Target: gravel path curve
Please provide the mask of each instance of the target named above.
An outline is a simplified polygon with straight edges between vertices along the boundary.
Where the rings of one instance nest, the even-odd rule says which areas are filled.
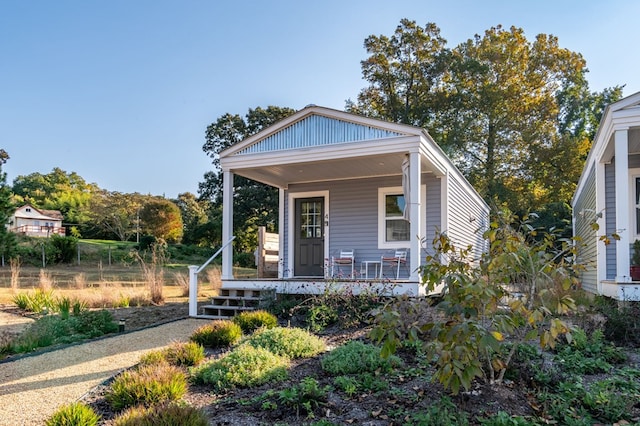
[[[174,341],[185,341],[195,329],[204,324],[201,320],[190,318],[110,337],[18,359],[0,364],[0,426],[41,425],[62,405],[76,401],[96,386],[123,370],[137,364],[141,354],[164,347]]]

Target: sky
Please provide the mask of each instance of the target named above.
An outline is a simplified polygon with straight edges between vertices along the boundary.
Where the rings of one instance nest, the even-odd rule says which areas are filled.
[[[174,198],[184,192],[196,193],[205,173],[212,170],[211,160],[203,150],[206,127],[225,113],[245,115],[250,108],[276,106],[298,109],[313,104],[341,110],[365,87],[359,62],[367,57],[362,43],[370,34],[391,36],[403,17],[415,21],[423,27],[430,22],[437,24],[450,49],[496,25],[521,27],[530,42],[540,33],[556,35],[560,47],[583,54],[589,70],[587,75],[592,92],[623,84],[625,97],[640,90],[640,57],[635,50],[640,43],[637,19],[640,14],[640,2],[633,0],[553,0],[474,0],[325,0],[321,1],[289,0],[171,0],[0,0],[0,145],[11,157],[3,167],[9,185],[20,175],[51,172],[56,166],[110,191],[159,195]]]

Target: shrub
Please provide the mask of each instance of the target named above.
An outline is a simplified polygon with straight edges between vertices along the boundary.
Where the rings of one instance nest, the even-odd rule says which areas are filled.
[[[233,318],[233,322],[240,326],[242,330],[245,334],[249,334],[261,327],[272,328],[277,325],[277,317],[269,312],[262,310],[258,310],[256,311],[248,311],[242,312]]]
[[[200,344],[193,342],[174,342],[168,347],[164,349],[147,353],[141,357],[140,362],[145,365],[156,364],[164,362],[177,366],[194,366],[200,363],[205,357],[204,349]]]
[[[38,288],[33,292],[16,294],[13,298],[13,302],[21,309],[36,313],[38,314],[49,311],[53,311],[55,307],[55,302],[54,295],[52,290],[43,290]]]
[[[101,417],[95,413],[93,409],[84,404],[79,402],[76,402],[59,408],[49,419],[47,419],[45,424],[48,426],[71,426],[75,425],[90,426],[97,425]]]
[[[162,404],[146,408],[141,406],[133,407],[128,409],[117,417],[114,421],[115,426],[144,426],[167,425],[196,426],[206,426],[209,424],[206,414],[201,410],[188,405],[175,403]]]
[[[365,372],[372,372],[379,370],[386,372],[401,364],[400,358],[393,356],[385,358],[381,358],[381,349],[375,346],[358,341],[350,341],[325,355],[321,360],[321,365],[324,370],[331,374],[337,375],[350,374]]]
[[[164,363],[154,365],[144,365],[137,369],[125,371],[116,377],[104,397],[114,409],[118,410],[141,404],[147,406],[180,399],[187,392],[187,381],[185,373],[178,368]]]
[[[195,330],[193,334],[190,336],[190,340],[203,346],[215,348],[234,345],[242,336],[242,330],[240,326],[229,320],[218,320],[208,324],[204,325]]]
[[[267,382],[284,380],[287,376],[287,369],[289,365],[289,359],[275,354],[263,348],[258,348],[248,345],[242,345],[219,359],[192,369],[195,380],[200,383],[212,384],[217,390],[223,390],[232,387],[248,387],[260,385]]]
[[[296,409],[296,416],[299,417],[301,408],[309,417],[313,417],[313,412],[321,406],[326,405],[328,398],[329,386],[321,387],[316,379],[311,377],[305,377],[299,384],[282,390],[278,394],[278,400],[285,405]]]
[[[245,340],[245,344],[266,349],[277,355],[286,356],[293,359],[311,357],[325,350],[326,346],[323,340],[305,330],[298,328],[275,327],[275,328],[259,330]]]
[[[12,344],[11,349],[12,353],[19,353],[28,352],[40,347],[44,347],[59,344],[66,344],[100,336],[117,331],[117,325],[108,311],[83,311],[79,315],[66,318],[53,315],[40,318],[29,326],[23,333],[16,338]]]
[[[570,340],[571,326],[565,321],[566,315],[577,310],[571,294],[582,266],[574,262],[577,245],[559,237],[559,229],[552,229],[548,232],[534,228],[530,218],[523,219],[518,229],[513,228],[518,219],[498,212],[496,216],[502,222],[492,222],[483,236],[490,249],[478,260],[472,246],[458,247],[444,234],[438,232],[433,242],[433,250],[420,270],[423,282],[431,292],[438,286],[444,285],[442,300],[436,307],[443,317],[423,325],[406,321],[392,305],[376,311],[376,326],[370,335],[376,342],[383,342],[383,354],[391,354],[402,342],[398,330],[406,328],[410,339],[424,342],[428,355],[435,360],[435,379],[455,395],[463,388],[469,390],[474,379],[478,378],[490,383],[502,382],[519,344],[537,339],[542,349],[555,347],[556,340],[564,335]],[[514,343],[508,352],[502,349],[508,342]],[[502,309],[506,303],[509,309]]]

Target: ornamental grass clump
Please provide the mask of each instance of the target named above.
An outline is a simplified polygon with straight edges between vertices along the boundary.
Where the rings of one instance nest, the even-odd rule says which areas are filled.
[[[242,336],[242,330],[240,326],[229,320],[217,320],[202,326],[195,330],[193,334],[190,336],[190,340],[206,347],[216,348],[230,346],[238,342]]]
[[[164,362],[178,367],[183,366],[188,367],[197,365],[204,359],[205,355],[203,346],[195,342],[174,342],[165,349],[150,352],[144,355],[140,359],[140,364],[147,365],[158,364]]]
[[[262,329],[257,331],[252,335],[246,339],[244,343],[252,346],[266,349],[277,355],[286,356],[292,359],[312,357],[324,351],[326,346],[323,340],[307,331],[299,328],[276,327],[269,329]]]
[[[179,400],[187,393],[187,380],[186,375],[180,368],[164,363],[154,365],[143,365],[137,369],[125,371],[116,377],[105,397],[107,401],[114,409],[119,410],[137,405],[150,406],[161,403]]]
[[[239,325],[245,334],[249,334],[258,329],[263,327],[268,328],[274,328],[277,324],[277,317],[271,313],[263,310],[258,310],[254,311],[248,311],[242,312],[233,318],[233,322]]]
[[[327,372],[334,375],[339,375],[378,371],[387,372],[393,368],[401,365],[402,361],[398,357],[393,355],[386,358],[381,357],[381,349],[373,345],[364,343],[360,341],[351,341],[327,353],[321,360],[321,367]]]
[[[173,403],[156,405],[151,407],[136,406],[128,409],[118,416],[114,421],[115,426],[145,426],[168,425],[193,426],[206,426],[209,424],[206,414],[201,410],[185,404]]]
[[[75,402],[60,408],[45,422],[46,426],[71,426],[75,425],[90,426],[94,426],[98,424],[100,417],[91,407],[79,402]]]
[[[248,387],[257,386],[265,383],[285,380],[288,374],[289,359],[275,354],[264,348],[258,348],[248,345],[242,345],[220,358],[190,370],[197,383],[211,384],[217,390],[223,390],[238,387]]]

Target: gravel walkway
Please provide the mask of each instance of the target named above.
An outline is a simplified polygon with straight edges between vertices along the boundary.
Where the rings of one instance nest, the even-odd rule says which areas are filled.
[[[61,406],[78,400],[90,390],[123,370],[137,364],[141,354],[164,347],[174,341],[185,341],[194,330],[203,324],[202,320],[194,319],[185,319],[153,327],[115,336],[36,355],[28,356],[0,364],[0,426],[41,425]]]

